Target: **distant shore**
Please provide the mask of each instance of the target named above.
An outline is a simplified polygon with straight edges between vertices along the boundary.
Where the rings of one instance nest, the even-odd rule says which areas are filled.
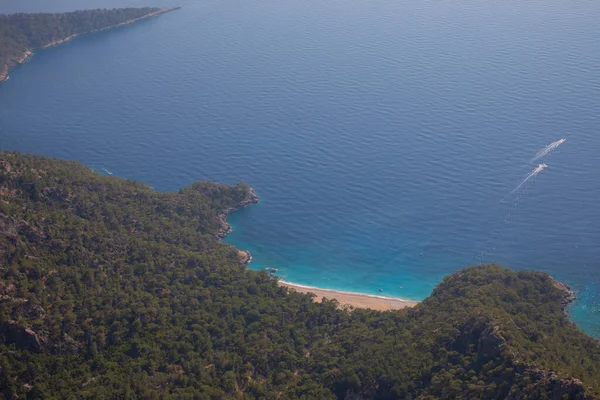
[[[170,7],[166,8],[162,8],[152,12],[140,17],[128,20],[118,24],[103,28],[94,30],[87,32],[78,34],[74,34],[67,37],[63,39],[51,42],[41,47],[43,49],[49,48],[58,45],[63,44],[81,35],[95,33],[104,31],[131,24],[138,21],[152,17],[169,12],[175,10],[182,8],[180,7]]]
[[[404,299],[358,293],[333,290],[300,285],[279,280],[279,285],[295,290],[302,293],[311,293],[316,294],[315,301],[320,301],[324,297],[328,299],[336,299],[342,307],[351,306],[355,308],[364,308],[382,311],[401,309],[415,306],[419,302]]]
[[[140,17],[125,21],[115,25],[104,28],[78,34],[71,35],[65,38],[51,42],[40,48],[44,49],[65,43],[81,35],[99,32],[130,24],[141,20],[149,18],[172,11],[180,9],[182,7],[170,7],[166,8],[162,8]],[[34,49],[28,49],[23,52],[22,56],[10,63],[2,69],[0,71],[0,83],[1,83],[9,79],[9,74],[11,70],[27,61],[33,54]]]

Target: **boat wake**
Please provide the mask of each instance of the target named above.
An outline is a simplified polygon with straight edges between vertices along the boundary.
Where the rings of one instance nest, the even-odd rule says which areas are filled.
[[[542,163],[537,166],[534,170],[527,175],[524,179],[516,188],[511,191],[511,193],[514,193],[518,191],[524,184],[537,175],[546,168],[547,168],[547,165]]]
[[[566,141],[566,137],[552,143],[548,145],[544,148],[538,151],[535,156],[535,157],[530,161],[533,162],[548,155],[549,154],[557,148],[563,143]]]

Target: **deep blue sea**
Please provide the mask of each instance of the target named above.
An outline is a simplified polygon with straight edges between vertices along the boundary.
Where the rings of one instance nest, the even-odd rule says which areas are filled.
[[[0,85],[0,148],[78,160],[104,173],[141,180],[162,191],[175,190],[202,178],[231,183],[244,180],[258,192],[262,201],[229,217],[235,231],[226,240],[253,253],[251,268],[275,267],[283,279],[301,284],[421,300],[445,275],[474,263],[495,262],[517,269],[538,269],[550,273],[578,290],[578,300],[570,312],[578,325],[592,335],[600,336],[600,23],[600,2],[589,0],[476,1],[472,0],[177,0],[184,9],[130,26],[79,38],[62,46],[37,52],[31,61],[13,71],[10,80]],[[146,0],[3,0],[0,12],[53,11],[146,4]],[[562,138],[568,139],[544,158],[531,162],[537,151]],[[542,162],[549,165],[514,193],[510,193]]]

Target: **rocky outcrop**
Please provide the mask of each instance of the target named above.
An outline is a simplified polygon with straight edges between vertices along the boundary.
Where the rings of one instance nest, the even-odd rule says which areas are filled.
[[[549,276],[552,282],[553,286],[563,293],[564,296],[561,302],[564,312],[566,309],[575,299],[575,294],[573,290],[566,284],[559,281],[553,277]]]
[[[233,230],[226,220],[228,215],[235,211],[259,202],[259,198],[252,189],[250,189],[247,197],[239,203],[234,207],[227,208],[221,212],[218,216],[221,227],[218,231],[216,235],[219,240],[223,239],[223,238]]]
[[[498,357],[502,354],[506,340],[501,334],[499,327],[490,325],[481,332],[477,345],[477,350],[479,359],[486,360],[492,359]]]
[[[221,212],[218,216],[220,227],[216,235],[217,239],[221,240],[228,234],[233,230],[226,220],[229,214],[235,211],[248,206],[252,204],[258,203],[259,197],[254,193],[253,189],[250,189],[246,198],[239,203],[236,207],[232,207],[228,208]],[[246,250],[238,250],[238,254],[240,259],[240,263],[245,265],[251,262],[252,258],[251,253]]]
[[[247,250],[238,250],[238,252],[240,259],[240,263],[243,264],[247,264],[251,262],[252,258],[251,253]]]
[[[14,320],[10,320],[0,323],[0,342],[10,345],[14,344],[17,349],[22,349],[37,353],[72,354],[78,354],[82,351],[83,347],[82,343],[78,342],[66,333],[60,338],[53,338],[52,340],[43,334],[25,326]]]
[[[20,325],[15,321],[11,320],[0,323],[0,337],[5,344],[15,344],[16,348],[28,350],[37,353],[41,353],[47,350],[48,346],[47,339],[39,335],[31,329]]]
[[[62,340],[57,343],[53,346],[53,352],[60,354],[78,354],[82,351],[83,345],[64,332]]]
[[[10,69],[15,67],[26,62],[33,54],[31,50],[26,50],[21,56],[15,59],[9,60],[8,64],[4,66],[0,72],[0,83],[8,79]]]

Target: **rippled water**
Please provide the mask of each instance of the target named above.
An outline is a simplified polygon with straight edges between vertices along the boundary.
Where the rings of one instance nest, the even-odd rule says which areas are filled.
[[[254,253],[253,268],[276,267],[286,280],[310,285],[418,299],[426,297],[443,276],[470,264],[495,261],[514,268],[534,268],[549,272],[579,290],[579,300],[571,311],[575,321],[590,334],[600,335],[600,269],[598,263],[600,178],[600,3],[591,1],[541,0],[526,2],[350,0],[211,1],[183,0],[184,9],[130,26],[78,39],[63,46],[40,52],[0,86],[0,147],[83,161],[98,170],[145,181],[159,190],[175,190],[200,178],[233,183],[242,179],[254,187],[263,201],[230,217],[236,231],[226,240]],[[0,11],[52,11],[99,6],[142,5],[142,1],[65,0],[54,2],[7,0],[0,7]],[[510,193],[538,164],[529,162],[538,150],[564,136],[568,140],[542,161],[549,166],[514,194]]]

